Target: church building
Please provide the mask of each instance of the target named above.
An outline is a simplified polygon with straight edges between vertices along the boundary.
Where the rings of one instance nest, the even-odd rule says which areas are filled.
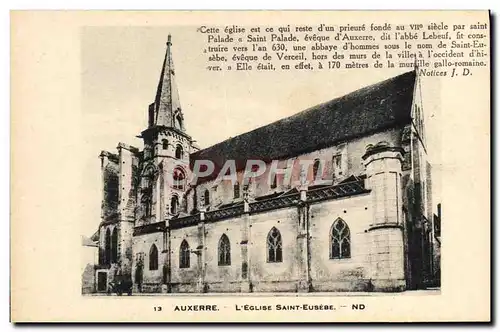
[[[98,263],[94,267],[96,292],[109,292],[109,283],[118,276],[133,281],[133,293],[302,292],[375,291],[393,292],[424,288],[430,284],[437,268],[433,255],[434,239],[431,167],[428,160],[419,81],[417,71],[410,71],[313,107],[289,117],[226,140],[205,149],[198,149],[188,130],[178,93],[169,37],[155,98],[147,110],[148,126],[139,134],[145,146],[141,149],[120,142],[114,152],[102,151],[100,155],[102,175],[101,219],[96,237],[99,247]],[[249,160],[257,160],[265,166],[259,177],[247,178]],[[215,171],[210,173],[198,166],[208,161]],[[219,178],[234,170],[232,180]],[[197,168],[200,177],[190,181]],[[250,171],[258,173],[253,164]]]

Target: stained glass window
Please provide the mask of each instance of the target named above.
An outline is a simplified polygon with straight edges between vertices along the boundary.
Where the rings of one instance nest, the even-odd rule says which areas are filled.
[[[224,233],[219,240],[218,253],[218,265],[220,266],[224,266],[231,265],[231,259],[230,244],[229,239]]]
[[[183,240],[180,247],[180,252],[179,267],[182,268],[189,268],[190,266],[190,248],[188,242],[185,240]]]
[[[330,259],[342,259],[351,257],[351,253],[350,232],[348,225],[341,219],[337,219],[332,226],[330,234]]]
[[[154,243],[151,247],[149,254],[149,270],[157,270],[158,268],[158,250],[155,244]]]
[[[274,227],[273,227],[269,233],[268,232],[267,240],[267,244],[268,254],[267,261],[270,262],[281,262],[283,261],[282,252],[282,238],[280,233],[278,229]]]

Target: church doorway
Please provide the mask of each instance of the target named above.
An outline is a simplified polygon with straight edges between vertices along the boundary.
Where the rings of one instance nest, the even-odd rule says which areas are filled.
[[[142,292],[143,276],[143,266],[142,264],[138,264],[136,267],[135,276],[135,281],[137,285],[137,289],[140,293]]]

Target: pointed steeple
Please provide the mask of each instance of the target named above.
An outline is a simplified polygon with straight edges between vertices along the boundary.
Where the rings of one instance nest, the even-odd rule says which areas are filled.
[[[175,74],[171,50],[172,43],[171,40],[171,34],[168,35],[167,47],[160,78],[154,103],[150,107],[150,119],[149,126],[160,126],[173,127],[179,130],[184,131],[183,117],[175,78]]]

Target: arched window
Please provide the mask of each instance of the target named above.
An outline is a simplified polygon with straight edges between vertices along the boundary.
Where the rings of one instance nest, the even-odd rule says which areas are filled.
[[[149,254],[149,270],[158,270],[158,250],[155,244],[153,244],[150,249]]]
[[[185,240],[183,240],[180,247],[179,258],[179,267],[182,268],[189,268],[190,266],[190,248],[188,242]]]
[[[144,215],[146,216],[150,216],[151,214],[152,207],[152,203],[150,194],[150,190],[147,190],[147,191],[143,193],[141,198],[141,202],[144,208]]]
[[[218,251],[218,265],[221,266],[226,266],[231,265],[231,260],[230,243],[229,239],[224,233],[219,240]]]
[[[333,176],[334,180],[337,179],[339,179],[342,175],[343,174],[342,169],[342,154],[336,154],[338,155],[334,155],[332,161],[333,172]]]
[[[236,199],[240,197],[240,186],[238,182],[236,181],[233,187],[234,194],[234,198]]]
[[[278,229],[274,227],[273,227],[268,234],[267,239],[267,249],[268,253],[267,262],[281,262],[283,261],[282,252],[282,238],[280,233]]]
[[[177,145],[175,152],[175,158],[180,159],[184,158],[183,157],[183,149],[181,145]]]
[[[141,199],[141,203],[145,216],[151,216],[153,211],[152,212],[153,203],[152,198],[154,197],[153,192],[154,184],[156,180],[157,176],[156,177],[157,172],[155,168],[152,164],[148,164],[150,165],[145,166],[144,170],[141,175],[142,179]]]
[[[272,178],[271,183],[271,189],[275,189],[277,186],[277,175],[275,174],[273,174],[271,180]]]
[[[114,229],[111,236],[111,263],[116,263],[118,260],[118,233],[117,228],[114,228]]]
[[[175,168],[173,172],[173,187],[174,189],[183,190],[185,189],[185,175],[184,171],[180,168]]]
[[[318,173],[320,166],[320,161],[321,160],[317,159],[314,161],[313,168],[313,181],[315,181],[317,179]]]
[[[178,213],[179,207],[179,199],[177,195],[173,195],[171,199],[170,206],[170,212],[172,215],[176,215]]]
[[[155,168],[153,165],[149,164],[144,169],[141,176],[142,178],[142,187],[145,188],[150,188],[153,184],[157,173]]]
[[[105,237],[105,255],[104,264],[110,264],[111,260],[111,232],[109,228],[106,230]]]
[[[162,146],[163,150],[169,149],[168,148],[168,141],[167,139],[163,139],[162,142]]]
[[[204,205],[207,206],[210,204],[210,194],[208,189],[206,189],[204,193]]]
[[[333,223],[330,234],[330,259],[339,259],[350,258],[351,256],[350,231],[348,226],[343,220],[339,218]]]

